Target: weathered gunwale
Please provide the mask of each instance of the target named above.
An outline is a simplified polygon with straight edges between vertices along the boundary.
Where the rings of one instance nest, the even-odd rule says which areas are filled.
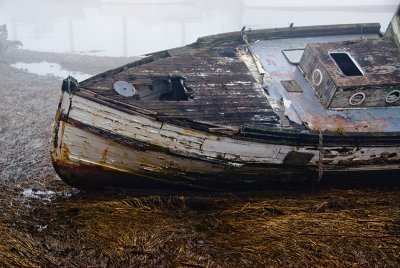
[[[130,109],[126,109],[122,103],[112,103],[102,100],[100,96],[93,94],[85,94],[88,92],[75,92],[76,95],[87,99],[113,108],[129,114],[137,114],[142,115],[160,122],[168,122],[179,126],[206,132],[207,133],[217,133],[222,136],[226,136],[233,137],[240,140],[247,140],[277,144],[308,146],[318,146],[320,137],[320,132],[306,129],[288,128],[280,128],[275,126],[257,125],[245,124],[239,128],[228,128],[222,129],[217,125],[213,125],[209,123],[192,121],[184,118],[172,117],[166,117],[160,116],[153,112],[140,109],[136,110]],[[325,145],[358,146],[363,145],[367,146],[388,145],[396,145],[400,146],[400,132],[343,132],[321,131]]]
[[[270,39],[282,39],[287,38],[338,35],[355,34],[360,33],[361,29],[364,34],[379,34],[381,35],[379,23],[362,23],[358,24],[348,24],[326,25],[310,26],[292,27],[269,29],[253,30],[247,34],[249,42],[261,39],[267,40]],[[232,42],[243,43],[242,34],[239,30],[235,32],[225,33],[198,38],[198,39],[195,43],[185,46],[152,53],[145,55],[146,57],[119,67],[106,71],[80,82],[80,87],[86,87],[99,79],[119,73],[127,69],[145,64],[151,62],[187,51],[187,49],[206,46],[219,43],[228,42]]]

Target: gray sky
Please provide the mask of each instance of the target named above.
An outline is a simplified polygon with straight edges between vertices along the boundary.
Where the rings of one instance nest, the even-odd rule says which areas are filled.
[[[203,0],[199,1],[189,0],[26,0],[0,0],[0,24],[7,24],[10,39],[17,39],[23,42],[25,48],[34,50],[117,56],[132,56],[183,45],[193,42],[200,36],[238,30],[244,25],[254,28],[265,28],[286,27],[293,21],[295,26],[325,24],[357,23],[364,22],[381,22],[383,32],[387,26],[398,3],[398,0],[308,0],[304,1],[288,0],[273,1],[257,0]]]

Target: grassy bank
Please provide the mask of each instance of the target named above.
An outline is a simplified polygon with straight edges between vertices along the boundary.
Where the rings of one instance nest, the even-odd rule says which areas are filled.
[[[339,189],[329,186],[298,189],[288,186],[283,189],[267,190],[250,193],[191,193],[185,192],[153,193],[87,193],[74,190],[59,180],[52,167],[49,156],[49,144],[61,80],[52,76],[39,76],[11,68],[10,64],[20,61],[29,62],[49,61],[55,62],[68,69],[93,74],[124,64],[132,59],[82,56],[51,53],[39,53],[23,50],[11,50],[0,58],[0,235],[0,266],[29,267],[91,267],[107,266],[116,267],[166,267],[303,267],[307,266],[336,267],[396,267],[400,261],[400,190],[397,184],[380,185],[373,188],[354,187]]]

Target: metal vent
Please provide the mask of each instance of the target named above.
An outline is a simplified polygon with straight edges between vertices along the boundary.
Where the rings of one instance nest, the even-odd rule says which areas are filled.
[[[133,85],[125,81],[118,81],[114,83],[113,87],[116,92],[120,95],[127,97],[131,97],[137,94],[136,90]]]

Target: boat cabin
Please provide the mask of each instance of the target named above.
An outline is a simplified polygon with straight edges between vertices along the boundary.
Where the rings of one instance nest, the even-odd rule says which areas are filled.
[[[299,63],[299,67],[317,94],[325,108],[354,108],[377,107],[400,106],[400,52],[394,42],[382,39],[359,39],[359,40],[323,43],[309,43],[306,47]]]

